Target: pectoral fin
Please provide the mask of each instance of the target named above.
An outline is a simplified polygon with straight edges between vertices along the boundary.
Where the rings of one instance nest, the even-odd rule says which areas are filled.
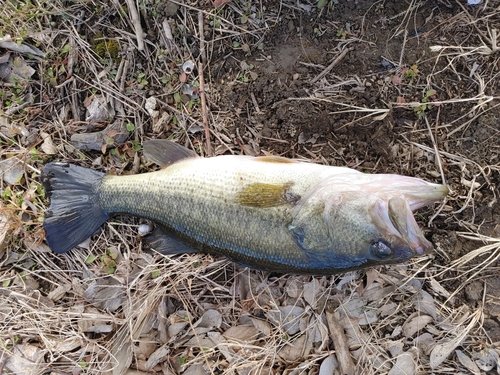
[[[167,255],[171,255],[191,253],[195,253],[198,252],[194,249],[171,237],[164,228],[158,225],[152,233],[148,235],[143,238],[143,243],[146,248],[154,250],[162,254]]]

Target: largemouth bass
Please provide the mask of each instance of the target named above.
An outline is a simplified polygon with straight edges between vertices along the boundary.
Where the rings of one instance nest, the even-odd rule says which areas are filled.
[[[70,164],[50,163],[43,167],[42,182],[50,198],[50,206],[45,214],[44,225],[48,245],[57,253],[67,252],[93,234],[111,215],[128,214],[149,219],[158,224],[152,246],[165,253],[202,252],[222,255],[249,267],[286,273],[330,274],[377,265],[396,263],[431,252],[433,246],[424,236],[414,218],[412,211],[443,197],[449,192],[446,186],[398,175],[366,174],[351,169],[296,161],[276,156],[220,156],[202,159],[192,151],[167,140],[153,140],[143,143],[146,157],[166,168],[155,172],[125,176],[115,176]]]

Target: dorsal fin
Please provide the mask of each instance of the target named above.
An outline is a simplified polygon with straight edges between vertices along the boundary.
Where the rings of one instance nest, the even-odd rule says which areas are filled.
[[[272,163],[296,163],[297,161],[283,157],[279,156],[271,155],[268,155],[264,156],[259,156],[255,158],[256,161]]]
[[[167,139],[156,139],[145,141],[143,145],[143,151],[148,160],[153,162],[163,168],[168,166],[183,159],[199,157],[195,152]]]

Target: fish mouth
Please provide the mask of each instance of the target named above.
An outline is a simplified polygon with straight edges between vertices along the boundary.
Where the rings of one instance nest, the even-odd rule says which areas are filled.
[[[389,242],[394,252],[393,257],[394,261],[400,261],[414,257],[431,253],[433,249],[432,245],[425,237],[418,225],[413,214],[410,201],[406,197],[401,196],[391,198],[387,201],[381,200],[377,202],[372,213],[373,222],[379,231],[382,238]]]

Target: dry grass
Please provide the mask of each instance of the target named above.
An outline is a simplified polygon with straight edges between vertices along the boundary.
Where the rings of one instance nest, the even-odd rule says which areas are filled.
[[[489,0],[474,8],[450,1],[454,14],[448,18],[436,10],[430,12],[425,33],[418,30],[418,14],[426,9],[425,1],[412,0],[404,9],[383,18],[385,1],[375,2],[354,28],[330,17],[337,6],[333,1],[319,11],[310,2],[232,1],[218,9],[203,1],[170,2],[144,1],[123,3],[101,0],[67,2],[39,0],[8,2],[0,10],[3,36],[39,47],[45,57],[14,53],[22,67],[32,66],[35,71],[0,85],[0,374],[146,374],[329,374],[350,372],[366,374],[475,373],[498,367],[498,334],[488,328],[498,319],[495,283],[499,253],[498,186],[500,181],[498,31],[500,9],[497,2]],[[139,219],[125,218],[110,221],[82,248],[57,257],[45,244],[41,223],[47,202],[38,180],[40,167],[49,160],[64,160],[118,174],[143,172],[152,167],[143,161],[140,149],[144,139],[169,137],[204,154],[274,152],[324,163],[337,163],[376,172],[393,171],[446,181],[453,192],[435,212],[423,211],[420,221],[429,224],[436,255],[401,265],[328,277],[277,275],[244,269],[227,261],[203,255],[168,257],[143,252],[138,231]],[[387,44],[399,42],[398,54],[388,48],[381,54],[388,69],[360,74],[347,66],[351,52],[376,47],[370,26],[389,29]],[[388,125],[397,135],[374,162],[364,150],[354,154],[343,134],[356,126],[382,131]],[[265,73],[280,47],[274,39],[289,32],[292,40],[298,23],[302,27],[296,54],[303,56],[295,64],[307,70],[289,79],[284,59],[271,73]],[[285,107],[292,115],[327,113],[334,125],[325,137],[291,123],[270,129],[276,113]],[[488,134],[485,153],[463,153],[459,147],[482,128]],[[302,85],[292,93],[281,96],[265,91],[259,80],[268,74],[268,87],[281,80]],[[324,43],[323,35],[333,35],[325,61],[315,61],[306,33]],[[106,130],[92,151],[75,148],[76,135]],[[411,51],[422,43],[431,49],[418,59]],[[205,85],[206,109],[196,93],[201,83]],[[192,73],[181,70],[186,60],[195,64]],[[365,98],[364,94],[378,96],[375,102]],[[266,94],[278,99],[268,104]],[[119,130],[109,133],[110,123]]]

